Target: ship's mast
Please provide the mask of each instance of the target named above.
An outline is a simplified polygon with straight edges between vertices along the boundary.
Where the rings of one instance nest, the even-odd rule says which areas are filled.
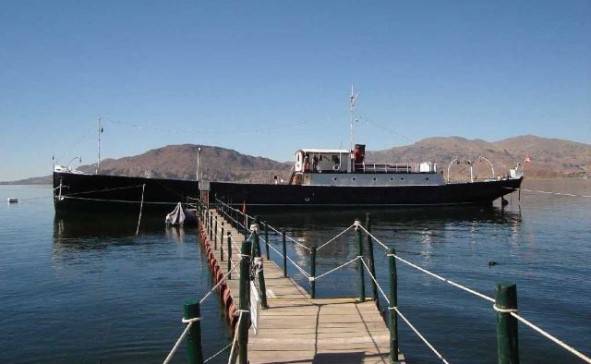
[[[101,126],[101,117],[98,117],[97,122],[98,143],[98,158],[97,165],[96,169],[95,174],[98,174],[99,173],[101,158],[101,135],[103,131],[102,127]]]
[[[353,133],[355,118],[355,114],[354,114],[357,97],[358,96],[354,91],[354,85],[351,86],[350,107],[350,150],[353,150],[354,140],[354,133]]]

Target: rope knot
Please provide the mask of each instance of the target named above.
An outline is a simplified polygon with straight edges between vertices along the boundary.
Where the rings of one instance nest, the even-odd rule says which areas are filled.
[[[191,324],[197,321],[200,321],[201,319],[201,317],[194,317],[196,318],[185,319],[187,318],[182,318],[182,323],[189,324]]]
[[[498,312],[503,313],[517,313],[518,311],[518,309],[514,308],[501,308],[497,306],[495,305],[497,304],[493,304],[493,309]]]
[[[353,224],[354,228],[356,231],[360,229],[359,228],[361,227],[361,222],[359,220],[355,220]]]

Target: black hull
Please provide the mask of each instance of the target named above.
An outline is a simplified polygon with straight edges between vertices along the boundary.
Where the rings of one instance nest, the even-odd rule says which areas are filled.
[[[458,183],[435,186],[360,187],[307,186],[293,185],[248,184],[217,182],[210,183],[210,203],[216,197],[222,200],[238,205],[245,204],[250,207],[265,208],[289,206],[306,208],[313,207],[378,207],[401,206],[442,206],[465,205],[491,205],[493,201],[520,188],[522,178],[469,183]]]
[[[198,182],[193,181],[133,177],[101,175],[88,175],[57,172],[53,172],[54,204],[56,212],[81,211],[91,212],[96,211],[110,211],[133,212],[138,213],[142,199],[142,189],[143,191],[143,211],[147,213],[154,212],[170,212],[178,202],[186,202],[191,198],[198,198]]]

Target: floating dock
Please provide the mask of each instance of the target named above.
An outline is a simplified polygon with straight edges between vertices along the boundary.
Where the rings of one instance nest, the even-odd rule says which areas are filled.
[[[262,257],[268,309],[259,309],[248,336],[248,361],[253,364],[276,363],[389,363],[390,345],[390,333],[382,316],[373,300],[360,301],[356,298],[313,298],[292,279],[284,276],[282,269],[273,261]],[[230,237],[231,263],[232,268],[239,263],[241,246],[246,237],[238,231],[216,209],[209,209],[209,221],[215,221],[210,228],[214,231],[208,231],[206,224],[200,223],[201,237],[214,273],[214,279],[219,280],[228,273],[228,236]],[[220,293],[227,310],[229,322],[235,324],[236,311],[239,304],[239,273],[236,269],[227,280],[222,282]],[[404,362],[404,356],[400,353],[397,360]]]

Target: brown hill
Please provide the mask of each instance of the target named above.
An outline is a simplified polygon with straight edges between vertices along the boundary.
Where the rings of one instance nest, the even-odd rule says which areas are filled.
[[[496,175],[506,174],[508,170],[529,156],[532,162],[525,165],[526,177],[552,177],[585,176],[591,175],[591,145],[564,140],[543,138],[527,135],[494,142],[488,142],[480,139],[470,140],[459,137],[438,137],[425,139],[411,145],[376,151],[368,151],[366,160],[378,163],[389,162],[409,162],[432,161],[438,163],[439,168],[446,174],[449,163],[456,158],[475,161],[481,155],[493,162]],[[185,144],[183,145],[171,145],[149,151],[139,155],[117,159],[106,159],[101,164],[101,172],[106,174],[184,179],[194,179],[197,161],[197,149],[201,148],[201,171],[204,178],[210,180],[264,182],[271,182],[275,175],[287,181],[292,167],[292,162],[283,163],[266,158],[241,154],[234,150],[219,147]],[[485,161],[481,160],[474,163],[475,178],[489,178],[492,170]],[[452,165],[451,171],[452,179],[466,179],[469,175],[469,167],[464,163]],[[13,183],[42,183],[50,180],[47,176],[31,179],[12,182]],[[84,171],[94,173],[95,164],[79,167]]]
[[[171,145],[151,150],[139,155],[117,159],[107,159],[101,162],[101,173],[113,175],[140,176],[147,176],[160,178],[183,179],[195,179],[196,175],[198,148],[201,148],[200,155],[200,168],[202,177],[209,180],[234,181],[271,182],[274,175],[288,173],[291,166],[267,158],[244,155],[234,150],[218,147],[199,145],[185,144],[183,145]],[[86,172],[94,173],[97,164],[93,164],[79,167],[79,169]]]
[[[505,173],[519,162],[523,163],[524,159],[529,157],[532,162],[525,164],[526,175],[530,177],[556,177],[579,176],[591,174],[591,145],[564,140],[543,138],[527,135],[507,139],[495,142],[488,142],[480,139],[470,140],[458,137],[441,137],[425,139],[408,146],[397,147],[380,151],[368,152],[368,160],[379,162],[398,160],[404,162],[433,161],[438,163],[439,167],[446,173],[449,163],[456,158],[475,161],[479,156],[483,156],[490,160],[493,164],[497,175]],[[479,177],[489,177],[491,173],[490,166],[481,159],[474,163],[475,174]],[[451,167],[451,175],[465,178],[469,171],[467,165],[463,163]]]

